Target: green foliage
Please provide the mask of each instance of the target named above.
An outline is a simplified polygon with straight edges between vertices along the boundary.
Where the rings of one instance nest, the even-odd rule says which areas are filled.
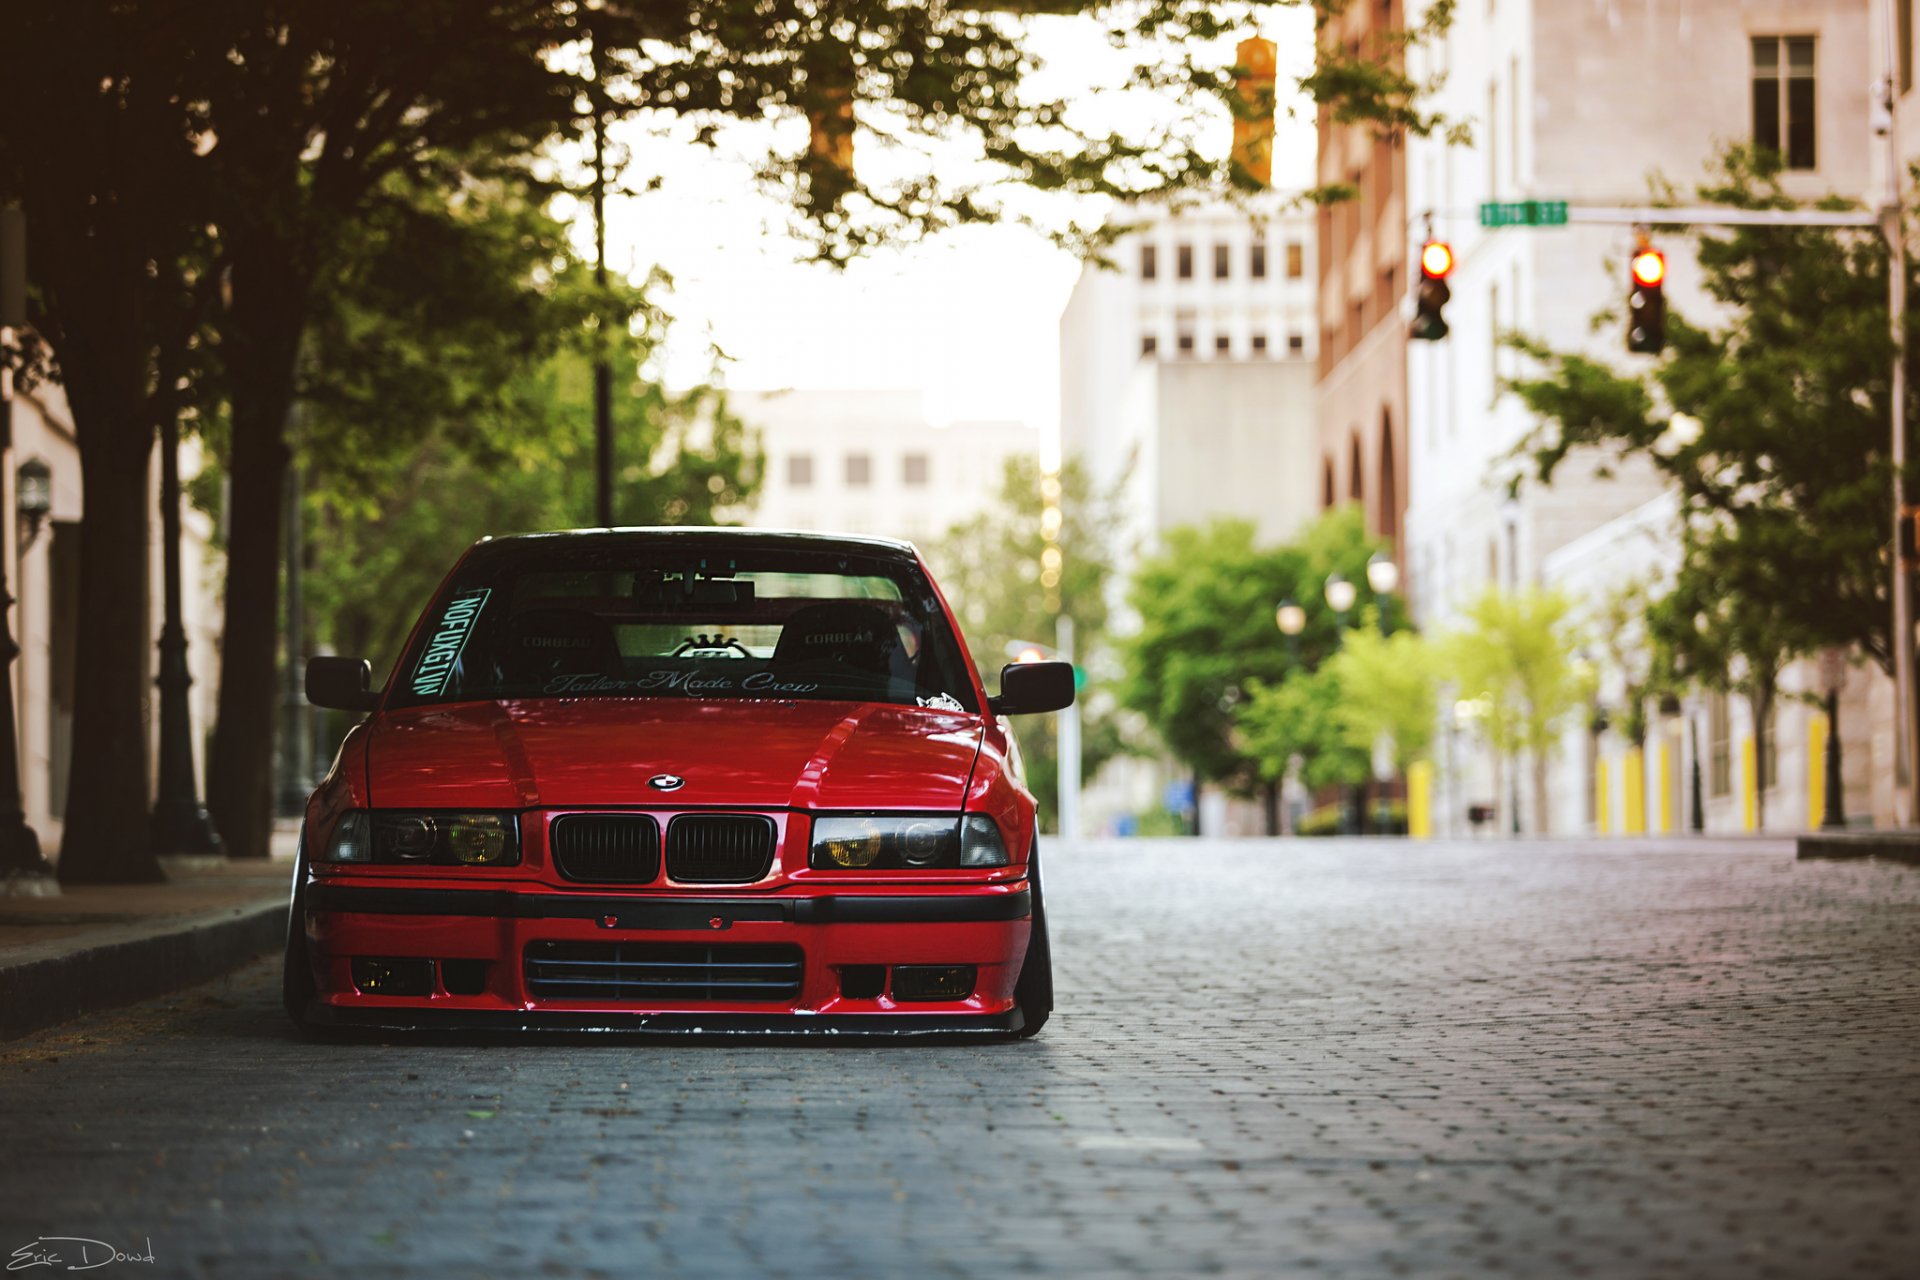
[[[1673,657],[1695,677],[1723,679],[1736,653],[1763,667],[1828,644],[1859,645],[1885,666],[1890,663],[1888,585],[1890,335],[1888,330],[1886,253],[1876,235],[1815,228],[1747,227],[1698,236],[1698,258],[1706,291],[1727,310],[1722,326],[1702,329],[1669,311],[1669,354],[1649,375],[1620,373],[1597,361],[1521,341],[1544,371],[1512,386],[1543,422],[1526,446],[1545,481],[1571,450],[1587,447],[1648,458],[1672,480],[1680,496],[1686,555],[1677,590],[1686,599],[1721,601],[1735,613],[1705,647],[1670,627],[1666,635],[1683,650]],[[1742,209],[1796,207],[1778,185],[1778,158],[1732,147],[1698,193],[1707,202]]]
[[[1010,642],[1018,640],[1052,647],[1056,638],[1055,618],[1041,582],[1047,538],[1043,523],[1045,478],[1036,458],[1008,458],[994,502],[978,515],[951,528],[926,552],[946,595],[958,615],[983,677],[992,690]],[[1078,463],[1068,463],[1059,474],[1061,573],[1057,594],[1061,612],[1074,620],[1076,664],[1090,677],[1078,700],[1082,710],[1082,774],[1090,779],[1106,761],[1126,750],[1106,683],[1111,664],[1109,594],[1122,522],[1113,494],[1098,492]],[[1056,818],[1058,769],[1057,716],[1013,718],[1031,788],[1040,801],[1043,826]]]
[[[1293,542],[1278,548],[1257,547],[1250,522],[1223,519],[1202,528],[1177,528],[1166,533],[1163,550],[1141,563],[1129,591],[1141,627],[1122,646],[1127,671],[1120,698],[1148,720],[1171,752],[1201,778],[1244,795],[1275,774],[1267,752],[1251,744],[1239,731],[1236,709],[1255,684],[1279,685],[1295,670],[1313,670],[1339,646],[1346,623],[1325,604],[1324,583],[1336,571],[1357,585],[1356,619],[1376,610],[1389,631],[1404,626],[1404,609],[1396,597],[1375,597],[1365,579],[1366,560],[1382,545],[1367,536],[1359,509],[1345,506],[1326,514]],[[1305,609],[1308,623],[1299,637],[1284,637],[1275,626],[1275,607],[1291,598]]]
[[[1342,693],[1335,716],[1348,746],[1371,753],[1375,743],[1383,738],[1390,743],[1396,772],[1426,755],[1434,730],[1437,700],[1437,683],[1431,646],[1419,635],[1409,630],[1386,635],[1365,625],[1348,633],[1340,650],[1329,658],[1321,673],[1332,678]]]
[[[1553,751],[1566,717],[1585,704],[1591,693],[1587,675],[1570,655],[1579,647],[1569,600],[1556,591],[1529,590],[1510,594],[1491,589],[1464,611],[1465,626],[1441,640],[1444,669],[1453,676],[1460,699],[1483,702],[1480,729],[1494,750],[1504,757],[1528,751],[1539,764]]]
[[[1237,717],[1244,749],[1257,760],[1261,778],[1275,783],[1285,777],[1293,760],[1299,759],[1302,779],[1310,788],[1364,783],[1371,775],[1371,741],[1356,743],[1343,712],[1344,700],[1351,692],[1331,663],[1314,672],[1301,668],[1290,671],[1278,685],[1253,681],[1248,698],[1239,706]]]
[[[348,653],[391,659],[436,583],[460,552],[480,536],[591,524],[594,520],[592,361],[601,342],[614,369],[615,519],[626,524],[709,523],[750,496],[758,474],[758,449],[719,393],[706,386],[671,394],[644,373],[668,322],[648,296],[667,283],[596,285],[586,265],[572,259],[564,226],[547,213],[537,191],[509,171],[451,193],[391,181],[311,332],[298,444],[306,473],[307,524],[314,549],[306,582],[316,641]]]

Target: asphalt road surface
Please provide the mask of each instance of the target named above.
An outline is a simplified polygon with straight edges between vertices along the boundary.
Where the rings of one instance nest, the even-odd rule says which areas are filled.
[[[299,1043],[282,1024],[275,967],[13,1043],[0,1054],[0,1260],[30,1276],[60,1275],[101,1246],[34,1240],[75,1236],[153,1258],[98,1267],[99,1275],[261,1277],[278,1275],[937,1276],[1914,1277],[1920,1263],[1920,870],[1878,864],[1796,863],[1786,843],[1576,844],[1165,841],[1054,849],[1048,873],[1061,1009],[1037,1041],[996,1045],[846,1047],[601,1043]],[[22,1267],[34,1248],[64,1254],[59,1266]]]

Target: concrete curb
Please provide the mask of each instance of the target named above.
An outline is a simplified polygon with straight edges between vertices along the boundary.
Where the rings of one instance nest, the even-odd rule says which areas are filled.
[[[1844,832],[1807,833],[1798,837],[1796,843],[1797,858],[1804,860],[1820,859],[1829,860],[1880,859],[1920,866],[1920,833],[1900,831]]]
[[[0,1042],[92,1012],[127,1005],[213,978],[284,945],[287,906],[285,900],[263,900],[240,906],[132,925],[81,949],[57,941],[23,948],[0,961]]]

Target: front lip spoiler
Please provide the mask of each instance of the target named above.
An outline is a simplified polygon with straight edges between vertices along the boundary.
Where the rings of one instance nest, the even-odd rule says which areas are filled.
[[[302,1023],[316,1028],[346,1031],[472,1034],[605,1035],[674,1038],[696,1037],[735,1040],[794,1041],[931,1041],[1014,1036],[1026,1023],[1019,1006],[999,1015],[893,1014],[866,1015],[641,1013],[514,1010],[411,1009],[400,1007],[332,1006],[315,1001],[308,1004]]]
[[[508,890],[399,888],[313,883],[305,887],[305,906],[310,911],[537,919],[593,919],[620,929],[706,930],[742,921],[805,924],[854,923],[952,923],[1009,921],[1032,915],[1031,888],[1004,893],[962,893],[931,895],[818,895],[806,897],[670,897],[644,898],[570,893],[522,893]]]

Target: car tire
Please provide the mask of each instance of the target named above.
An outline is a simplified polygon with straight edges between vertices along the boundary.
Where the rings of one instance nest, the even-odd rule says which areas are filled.
[[[1032,911],[1029,943],[1015,987],[1015,1005],[1022,1015],[1022,1025],[1012,1034],[1017,1038],[1030,1038],[1038,1034],[1050,1018],[1053,1006],[1053,982],[1050,941],[1045,911],[1036,831],[1029,856],[1029,876],[1032,899]]]
[[[316,1031],[307,1011],[318,990],[305,943],[305,889],[306,867],[303,831],[297,854],[289,911],[283,967],[283,1005],[289,1018],[303,1034],[311,1035]]]

